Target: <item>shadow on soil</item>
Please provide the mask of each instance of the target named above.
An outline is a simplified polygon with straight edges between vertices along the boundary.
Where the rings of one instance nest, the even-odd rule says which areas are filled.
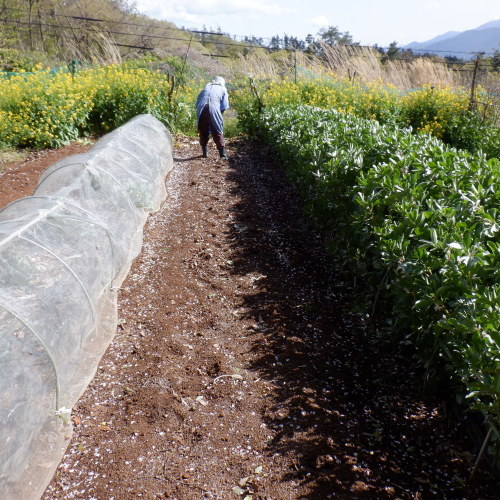
[[[279,166],[272,163],[265,149],[241,143],[233,143],[234,156],[230,159],[230,180],[234,183],[242,201],[235,209],[237,222],[232,229],[235,250],[234,273],[240,275],[255,274],[255,293],[245,297],[245,304],[255,322],[253,348],[258,354],[258,362],[249,368],[273,382],[276,388],[271,401],[263,416],[267,425],[275,431],[275,438],[268,446],[268,454],[284,454],[295,463],[294,470],[284,471],[282,481],[295,481],[304,494],[299,498],[494,498],[496,483],[491,471],[480,472],[472,483],[467,484],[467,476],[474,459],[467,444],[459,439],[467,420],[458,423],[448,418],[441,402],[420,394],[421,376],[412,363],[395,352],[379,349],[373,334],[364,324],[360,316],[350,313],[349,295],[339,283],[330,260],[324,254],[321,240],[301,214],[297,195],[286,182]]]

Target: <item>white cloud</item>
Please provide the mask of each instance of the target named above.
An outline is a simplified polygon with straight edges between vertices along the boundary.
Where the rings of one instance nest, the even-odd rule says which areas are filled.
[[[317,16],[319,17],[312,18],[307,21],[313,26],[318,28],[330,26],[330,22],[329,19],[325,16]]]
[[[179,24],[191,24],[197,26],[204,24],[218,24],[217,19],[223,19],[228,20],[229,18],[240,19],[244,17],[251,17],[256,19],[267,16],[276,16],[294,12],[293,9],[282,7],[277,4],[269,2],[265,0],[232,0],[228,2],[224,0],[171,0],[165,3],[159,4],[157,0],[136,0],[136,6],[139,12],[143,13],[152,17],[167,20]]]
[[[286,24],[285,20],[297,13],[297,9],[292,8],[287,0],[170,0],[163,2],[156,0],[135,0],[136,7],[139,12],[156,19],[170,21],[178,27],[183,27],[189,29],[199,29],[216,30],[221,28],[223,32],[241,36],[245,35],[270,36],[282,22]]]

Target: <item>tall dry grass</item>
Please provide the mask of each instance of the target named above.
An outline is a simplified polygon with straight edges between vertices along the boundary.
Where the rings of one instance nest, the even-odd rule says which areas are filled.
[[[298,51],[297,52],[285,51],[271,52],[261,49],[256,49],[245,55],[241,55],[236,59],[223,62],[233,74],[251,74],[256,77],[273,79],[285,76],[296,76],[301,79],[332,76],[344,79],[354,79],[365,83],[376,82],[394,86],[403,91],[429,85],[456,88],[471,88],[472,71],[454,71],[445,64],[428,58],[419,58],[412,60],[384,60],[383,55],[372,47],[334,46],[322,45],[323,58]],[[499,86],[500,75],[483,71],[478,77],[478,82],[486,88],[493,91]]]
[[[250,75],[261,78],[277,78],[282,74],[284,70],[289,70],[292,64],[289,60],[284,64],[282,61],[272,57],[268,51],[259,49],[250,51],[248,54],[239,54],[237,58],[231,59],[224,61],[225,66],[235,75]]]
[[[384,60],[383,55],[373,48],[368,47],[332,46],[322,45],[324,64],[329,71],[342,78],[356,79],[365,83],[378,81],[384,84],[391,85],[403,90],[422,87],[424,85],[445,86],[454,88],[462,86],[463,82],[459,74],[449,69],[446,65],[427,58],[420,58],[412,60]]]
[[[119,48],[113,38],[109,33],[105,33],[98,30],[89,30],[83,38],[79,39],[69,36],[64,36],[64,49],[68,58],[80,60],[88,62],[92,64],[104,66],[107,65],[116,65],[121,64],[122,60]]]

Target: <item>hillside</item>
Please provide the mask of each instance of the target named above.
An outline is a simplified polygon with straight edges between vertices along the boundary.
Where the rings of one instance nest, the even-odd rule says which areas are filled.
[[[36,9],[30,9],[25,0],[3,0],[0,4],[0,65],[2,70],[17,71],[20,57],[54,66],[59,62],[77,59],[96,64],[115,63],[152,54],[161,59],[167,54],[184,56],[188,47],[191,52],[198,53],[219,54],[223,48],[224,55],[235,56],[243,50],[244,44],[233,41],[221,33],[200,32],[188,32],[167,21],[159,21],[139,13],[125,0],[52,0],[31,2]]]

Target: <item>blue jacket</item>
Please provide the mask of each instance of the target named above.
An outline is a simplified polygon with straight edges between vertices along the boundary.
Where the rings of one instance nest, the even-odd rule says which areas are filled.
[[[229,108],[228,92],[225,86],[219,83],[211,82],[205,86],[205,88],[199,93],[196,104],[197,124],[199,123],[199,118],[204,107],[208,102],[211,121],[212,125],[218,133],[223,133],[223,121],[222,112]]]

